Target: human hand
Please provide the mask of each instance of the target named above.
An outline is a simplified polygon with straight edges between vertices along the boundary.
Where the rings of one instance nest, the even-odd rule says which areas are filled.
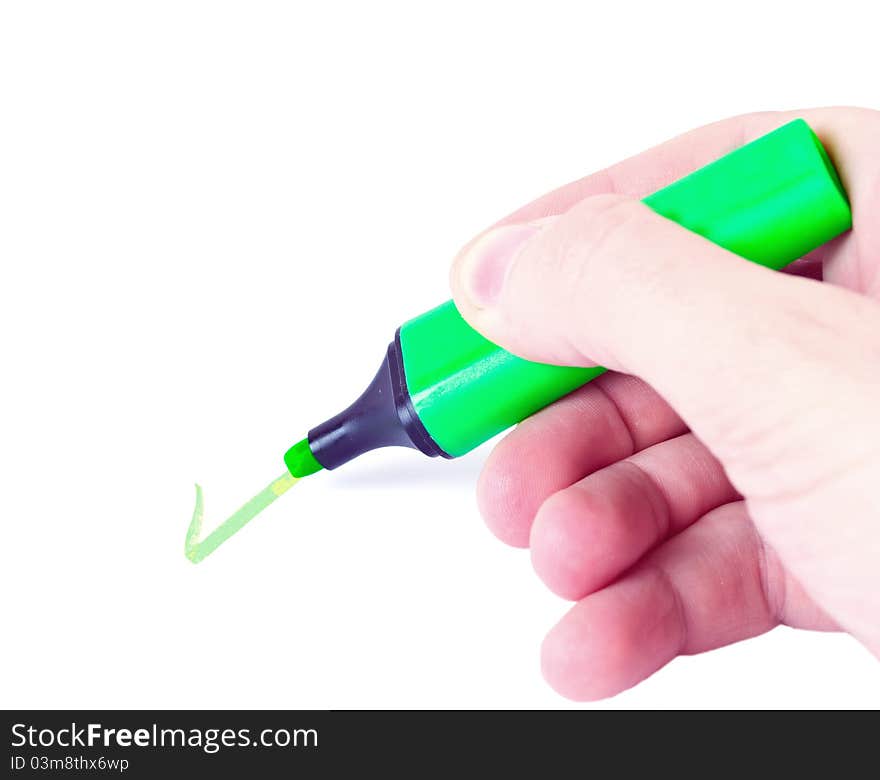
[[[577,602],[543,641],[542,668],[550,684],[565,696],[585,700],[612,696],[644,679],[678,655],[702,652],[768,631],[780,623],[807,629],[848,631],[880,657],[880,159],[880,112],[849,107],[741,116],[699,129],[536,200],[466,246],[452,268],[455,302],[469,323],[495,342],[526,359],[571,365],[601,364],[616,372],[601,377],[523,422],[495,448],[484,469],[477,492],[481,510],[494,533],[510,544],[529,547],[536,572],[554,592]],[[800,115],[815,129],[833,158],[852,202],[854,230],[795,264],[793,274],[776,273],[738,257],[652,212],[637,199]]]

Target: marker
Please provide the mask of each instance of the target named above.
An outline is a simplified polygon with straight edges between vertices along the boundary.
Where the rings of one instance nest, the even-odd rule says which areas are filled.
[[[399,326],[375,378],[351,406],[310,430],[307,437],[293,445],[283,457],[288,471],[274,483],[287,486],[322,469],[332,470],[371,450],[389,446],[411,447],[430,457],[456,458],[605,372],[604,367],[563,367],[530,362],[512,355],[480,335],[463,320],[451,300]],[[643,202],[656,212],[752,262],[778,270],[852,228],[852,217],[846,193],[823,145],[806,122],[798,118],[646,197]],[[232,516],[237,520],[224,539],[255,516],[268,502],[252,500]],[[187,556],[196,562],[218,546],[198,555],[197,530],[187,535]],[[201,522],[201,490],[193,520]]]

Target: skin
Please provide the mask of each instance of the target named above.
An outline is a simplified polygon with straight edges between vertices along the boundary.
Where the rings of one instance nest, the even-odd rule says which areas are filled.
[[[467,244],[454,263],[451,278],[457,306],[468,321],[489,338],[526,359],[572,365],[603,364],[614,371],[531,417],[500,442],[486,464],[478,486],[478,504],[491,530],[508,544],[530,548],[535,571],[551,590],[575,603],[542,643],[542,673],[559,693],[579,701],[606,698],[636,684],[679,655],[703,652],[765,632],[780,624],[806,629],[847,631],[880,657],[880,157],[880,113],[854,107],[744,115],[706,126],[542,197]],[[796,117],[805,118],[824,142],[851,198],[855,229],[781,273],[749,263],[650,211],[637,199]]]

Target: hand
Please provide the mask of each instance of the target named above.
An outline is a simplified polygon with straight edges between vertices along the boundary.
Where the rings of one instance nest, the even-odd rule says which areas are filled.
[[[577,602],[543,641],[542,664],[546,679],[562,694],[580,700],[606,697],[634,685],[680,654],[699,653],[762,633],[781,623],[806,629],[847,631],[880,656],[880,112],[837,108],[742,116],[704,127],[541,198],[467,245],[452,267],[455,302],[471,325],[511,352],[532,360],[571,365],[600,364],[614,370],[525,421],[497,446],[484,468],[478,491],[479,506],[493,532],[510,544],[529,547],[536,572],[555,593]],[[746,261],[652,212],[636,199],[800,115],[815,129],[833,158],[853,204],[854,230],[795,264],[796,273],[780,274]]]

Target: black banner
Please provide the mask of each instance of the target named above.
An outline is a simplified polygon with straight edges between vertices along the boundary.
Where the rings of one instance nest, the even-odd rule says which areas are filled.
[[[869,744],[857,739],[838,719],[839,729],[830,729],[825,716],[785,713],[704,714],[636,713],[589,711],[557,712],[519,712],[219,711],[3,711],[5,751],[0,777],[31,778],[47,776],[145,778],[182,777],[189,771],[256,778],[283,776],[324,777],[359,776],[368,770],[386,772],[385,776],[434,777],[441,769],[466,777],[478,762],[495,770],[532,766],[540,777],[551,771],[631,775],[635,770],[706,776],[720,770],[765,773],[773,763],[788,769],[807,758],[811,770],[820,771],[823,751],[836,771],[863,764],[856,756]]]

